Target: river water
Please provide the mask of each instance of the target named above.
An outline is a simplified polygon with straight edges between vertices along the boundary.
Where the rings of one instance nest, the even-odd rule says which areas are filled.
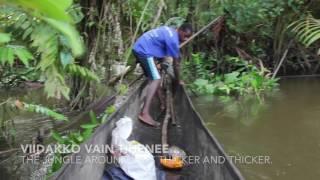
[[[265,98],[264,102],[259,102],[256,98],[248,96],[240,98],[205,96],[193,98],[193,101],[196,108],[206,122],[207,126],[217,138],[229,155],[243,157],[249,156],[254,157],[261,156],[270,158],[270,162],[258,164],[256,161],[238,161],[236,165],[247,180],[299,180],[303,179],[316,180],[320,179],[320,79],[316,78],[300,79],[289,79],[281,80],[279,90],[269,95]]]
[[[44,132],[44,143],[46,144],[51,143],[50,132],[53,128],[57,131],[71,131],[79,128],[79,123],[82,122],[89,121],[89,119],[78,119],[77,116],[83,114],[79,112],[65,112],[68,108],[66,101],[52,98],[48,99],[42,88],[36,89],[18,89],[0,90],[0,104],[9,98],[12,100],[19,100],[31,104],[41,105],[60,112],[63,111],[69,118],[69,122],[62,122],[54,120],[53,119],[40,114],[32,113],[21,111],[16,108],[6,105],[0,106],[0,179],[12,180],[19,179],[29,179],[25,176],[33,173],[30,166],[22,164],[22,154],[20,145],[31,144],[33,139],[37,136],[41,128]],[[97,92],[105,96],[109,95],[114,92],[111,89],[101,85],[97,87]],[[72,126],[64,127],[68,124],[72,124]],[[18,151],[9,151],[16,149]],[[11,153],[3,153],[8,151]]]
[[[317,180],[320,176],[320,79],[312,78],[306,79],[287,79],[281,81],[279,91],[272,93],[265,98],[264,102],[259,102],[256,98],[248,96],[240,98],[205,96],[193,98],[194,104],[209,128],[217,138],[229,155],[233,155],[242,157],[249,156],[264,156],[270,158],[271,163],[254,164],[248,164],[241,162],[236,164],[239,168],[247,180],[302,180],[300,179]],[[8,108],[0,110],[1,119],[13,119],[13,123],[8,125],[5,134],[12,133],[14,138],[13,142],[7,139],[0,138],[0,151],[6,150],[21,144],[29,143],[36,134],[40,127],[50,130],[58,125],[56,122],[49,118],[42,118],[37,115],[29,113],[18,113],[13,109]],[[5,100],[9,97],[16,98],[29,103],[47,105],[53,108],[64,108],[55,100],[48,100],[40,89],[29,91],[4,91],[0,93],[1,102]],[[0,163],[0,179],[16,179],[19,175],[7,169],[8,166],[2,156]],[[5,133],[2,125],[1,134]],[[13,169],[14,165],[9,168]]]

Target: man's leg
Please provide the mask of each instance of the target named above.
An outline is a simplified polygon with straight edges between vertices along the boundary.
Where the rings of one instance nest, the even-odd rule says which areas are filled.
[[[139,116],[139,119],[144,122],[153,126],[159,126],[160,124],[161,123],[157,122],[151,117],[150,112],[150,108],[152,100],[161,82],[161,78],[159,73],[154,62],[154,59],[151,57],[141,61],[144,68],[146,74],[149,79],[149,82],[146,96],[144,106]]]
[[[150,112],[150,108],[152,100],[160,84],[161,80],[159,79],[155,80],[150,80],[148,87],[145,101],[143,109],[139,116],[140,120],[141,120],[146,123],[154,126],[158,126],[159,124],[159,122],[156,122],[151,116],[149,112]]]

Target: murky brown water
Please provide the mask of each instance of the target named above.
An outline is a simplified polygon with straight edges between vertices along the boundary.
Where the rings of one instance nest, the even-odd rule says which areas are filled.
[[[0,106],[0,114],[1,130],[0,128],[1,135],[0,146],[0,150],[4,150],[8,149],[8,146],[14,146],[21,143],[30,143],[32,137],[36,136],[39,129],[41,127],[45,129],[50,129],[53,127],[55,122],[50,119],[38,114],[21,111],[18,110],[9,106]],[[46,106],[55,109],[59,107],[61,108],[64,106],[57,100],[47,99],[42,89],[27,89],[21,90],[17,89],[15,90],[1,90],[0,95],[0,101],[2,102],[10,98],[13,100],[17,99],[24,102]],[[6,137],[2,136],[5,134]]]
[[[287,79],[281,81],[280,90],[266,98],[264,103],[260,103],[253,98],[249,97],[241,98],[237,100],[225,97],[216,97],[210,96],[194,98],[194,104],[206,122],[208,127],[218,139],[228,153],[232,155],[249,156],[270,156],[272,164],[252,164],[236,163],[247,180],[253,180],[316,180],[320,179],[320,79],[311,78],[307,79]]]
[[[21,144],[30,144],[33,138],[37,136],[38,132],[41,128],[44,130],[49,131],[56,126],[59,122],[52,120],[52,119],[39,114],[31,113],[19,110],[8,105],[4,106],[0,106],[0,152],[5,152],[9,150],[19,149]],[[24,102],[50,107],[52,109],[60,109],[65,107],[64,103],[60,100],[51,99],[47,99],[45,94],[42,89],[23,89],[15,88],[17,89],[4,90],[0,90],[0,103],[6,100],[9,98],[13,100],[17,99]],[[19,158],[20,154],[18,153],[21,151],[12,151],[12,153],[0,153],[0,179],[23,179],[23,176],[21,174],[21,164],[22,158]],[[24,172],[29,171],[24,169]]]
[[[9,106],[0,106],[0,179],[5,179],[9,180],[18,179],[29,179],[24,175],[30,175],[33,170],[29,170],[27,166],[22,166],[22,159],[20,156],[21,151],[14,151],[14,153],[1,153],[14,149],[21,149],[20,145],[30,144],[33,137],[36,137],[41,127],[45,132],[45,144],[51,141],[49,136],[51,129],[55,129],[65,125],[74,121],[74,118],[80,113],[67,113],[69,117],[70,122],[64,122],[56,121],[43,115],[21,111],[18,110]],[[65,101],[54,99],[47,99],[45,92],[41,89],[24,89],[4,90],[0,90],[0,103],[10,98],[14,100],[18,99],[25,102],[33,104],[41,105],[57,110],[66,110],[68,105]],[[114,92],[104,86],[96,88],[98,93],[103,95],[107,95]],[[67,129],[63,128],[65,130],[70,130],[78,128],[79,124],[73,124],[72,127],[68,127]],[[85,121],[88,119],[81,119],[81,121]]]
[[[194,98],[194,103],[209,127],[224,147],[229,154],[244,156],[248,155],[259,156],[270,156],[272,164],[252,164],[236,163],[245,177],[249,180],[302,180],[300,179],[317,180],[320,176],[320,79],[308,79],[289,79],[281,81],[280,90],[266,98],[264,103],[260,103],[254,98],[247,96],[237,100],[227,97],[217,97],[209,96]],[[55,122],[49,119],[34,120],[40,116],[32,114],[17,114],[14,112],[9,112],[0,111],[1,116],[5,115],[15,119],[15,143],[28,143],[40,127],[44,127],[50,129],[55,126]],[[9,97],[16,97],[27,102],[46,105],[51,104],[55,104],[57,102],[48,102],[41,90],[35,90],[37,91],[13,92],[0,93],[0,97],[1,101]],[[6,177],[7,180],[12,175],[0,165],[0,177]],[[6,149],[8,145],[2,140],[0,142],[0,149]]]

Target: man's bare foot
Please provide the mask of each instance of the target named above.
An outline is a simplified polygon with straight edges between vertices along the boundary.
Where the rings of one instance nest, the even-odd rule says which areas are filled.
[[[153,119],[149,114],[145,113],[140,113],[139,116],[139,120],[142,121],[142,122],[154,127],[159,127],[160,125],[160,123],[156,121],[153,120]]]

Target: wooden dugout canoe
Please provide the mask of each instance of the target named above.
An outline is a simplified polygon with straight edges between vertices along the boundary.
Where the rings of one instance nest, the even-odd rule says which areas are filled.
[[[180,179],[187,180],[240,180],[244,179],[237,168],[228,158],[222,147],[214,136],[209,132],[200,116],[194,107],[184,87],[177,87],[173,102],[175,107],[177,126],[170,126],[169,133],[169,144],[178,146],[186,152],[188,156],[199,157],[201,158],[198,163],[190,164],[177,173],[182,175]],[[107,122],[96,129],[92,137],[80,146],[82,151],[71,156],[80,156],[82,160],[89,156],[107,156],[109,155],[98,153],[92,154],[88,154],[85,148],[85,144],[90,145],[102,145],[111,143],[111,133],[117,121],[121,118],[125,116],[131,117],[134,121],[134,125],[130,140],[136,140],[143,144],[161,144],[161,130],[148,127],[137,120],[137,116],[140,110],[146,90],[146,82],[139,82],[133,90],[129,93],[128,97],[118,110],[112,115]],[[70,163],[64,165],[60,170],[51,177],[52,179],[65,180],[81,180],[102,179],[104,170],[107,164],[99,163]],[[202,163],[204,157],[221,157],[225,159],[225,163]],[[155,117],[159,116],[158,108],[155,107],[152,114]]]

